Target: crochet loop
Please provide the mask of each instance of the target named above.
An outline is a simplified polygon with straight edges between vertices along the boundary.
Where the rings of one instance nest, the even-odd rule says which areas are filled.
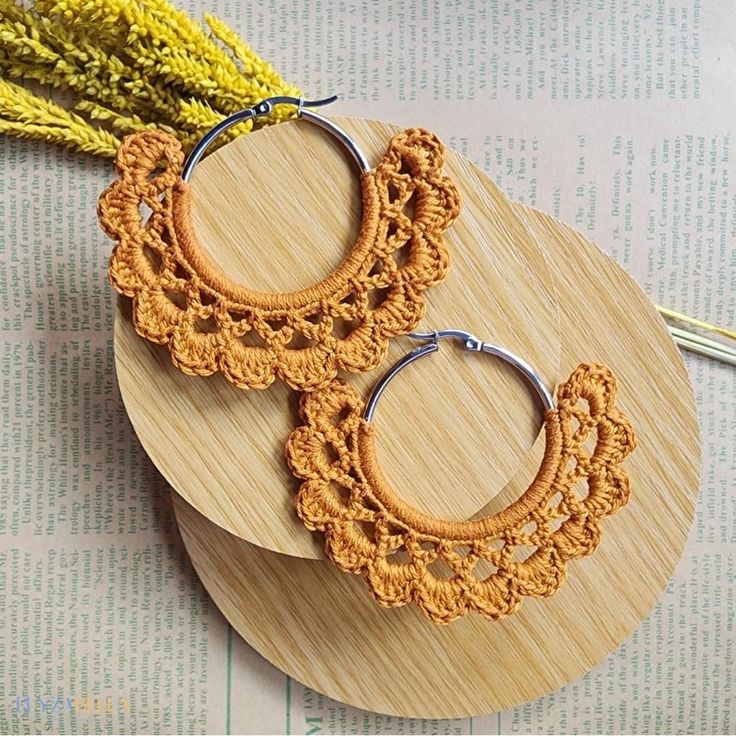
[[[325,555],[342,570],[363,575],[374,597],[383,606],[392,607],[415,603],[430,620],[446,624],[471,611],[495,621],[516,612],[525,596],[543,597],[554,594],[565,579],[567,562],[592,554],[601,539],[601,519],[620,510],[630,499],[629,478],[619,466],[637,445],[630,421],[615,407],[616,379],[607,367],[582,363],[558,389],[556,406],[544,414],[545,454],[533,483],[516,501],[496,515],[461,522],[441,520],[419,511],[402,500],[384,478],[375,455],[375,424],[363,418],[364,403],[357,392],[346,383],[337,379],[324,389],[301,396],[300,413],[304,423],[293,432],[286,445],[287,460],[294,475],[303,481],[295,500],[297,513],[308,529],[325,533]]]
[[[385,357],[389,338],[412,331],[425,312],[424,290],[446,278],[450,260],[442,236],[459,214],[459,196],[452,182],[440,172],[444,162],[444,146],[431,132],[409,128],[393,137],[379,165],[361,176],[363,215],[359,236],[345,260],[321,282],[296,292],[270,293],[255,291],[228,278],[200,246],[191,226],[191,187],[181,180],[183,154],[179,141],[162,131],[145,131],[126,138],[117,155],[118,180],[101,195],[98,214],[104,230],[116,241],[109,267],[110,280],[118,292],[133,299],[133,322],[140,336],[168,347],[175,365],[189,375],[209,375],[218,371],[240,388],[266,388],[278,377],[297,390],[310,391],[328,384],[340,369],[360,373],[376,367]],[[152,211],[144,222],[141,205]]]

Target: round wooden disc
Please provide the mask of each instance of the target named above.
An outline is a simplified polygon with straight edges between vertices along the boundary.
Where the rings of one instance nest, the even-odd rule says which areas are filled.
[[[341,572],[329,562],[299,559],[271,552],[224,532],[175,494],[175,508],[183,539],[206,589],[237,631],[270,662],[309,687],[357,707],[408,717],[464,717],[508,708],[550,692],[582,675],[622,642],[647,615],[665,587],[682,552],[693,518],[699,478],[699,437],[693,395],[682,359],[648,299],[617,265],[581,235],[544,214],[516,205],[517,211],[550,254],[561,303],[562,371],[569,372],[581,359],[605,362],[615,370],[620,381],[619,405],[636,427],[640,445],[624,465],[632,480],[631,502],[617,515],[605,520],[602,542],[592,557],[570,563],[567,581],[553,598],[526,600],[518,613],[494,624],[472,614],[444,628],[428,622],[412,607],[385,611],[372,601],[362,578]],[[517,479],[501,495],[520,492]],[[470,456],[466,462],[481,462],[483,458]],[[490,505],[509,502],[500,496]]]
[[[190,378],[174,369],[165,347],[151,345],[135,334],[123,299],[115,326],[116,369],[125,405],[141,442],[161,473],[190,504],[231,533],[275,551],[311,558],[321,557],[321,549],[291,512],[294,483],[283,461],[284,442],[293,428],[297,395],[282,384],[251,393],[236,389],[220,376]],[[356,237],[360,221],[360,197],[355,169],[340,146],[322,131],[301,121],[268,128],[223,147],[199,165],[193,179],[193,225],[201,244],[231,278],[260,290],[288,291],[317,282],[337,266]],[[481,510],[528,462],[532,445],[540,446],[541,411],[520,376],[498,361],[471,355],[445,344],[440,355],[396,379],[378,409],[382,430],[377,451],[388,477],[411,503],[437,516],[464,520]],[[453,263],[447,281],[427,292],[428,306],[422,329],[461,328],[512,350],[533,364],[551,387],[559,380],[559,316],[554,282],[544,254],[503,193],[479,169],[450,151],[445,170],[461,192],[462,214],[446,236]],[[347,119],[338,121],[358,140],[372,162],[378,161],[396,127],[374,121]],[[416,345],[409,337],[393,340],[385,367]],[[353,384],[367,392],[384,371],[349,377]]]

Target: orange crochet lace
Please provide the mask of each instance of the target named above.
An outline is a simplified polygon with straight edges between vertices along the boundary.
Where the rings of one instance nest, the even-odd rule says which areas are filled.
[[[133,322],[139,334],[151,341],[168,346],[175,366],[191,375],[208,375],[219,371],[240,388],[267,388],[277,376],[295,389],[309,391],[326,385],[340,369],[359,373],[376,367],[384,358],[390,337],[411,332],[425,314],[424,290],[444,279],[450,258],[441,237],[459,213],[459,196],[452,182],[441,174],[445,147],[432,133],[412,128],[395,135],[379,165],[361,176],[363,217],[360,233],[349,255],[337,269],[315,286],[290,293],[255,292],[226,278],[199,245],[190,225],[191,189],[180,177],[184,156],[177,140],[162,131],[146,131],[127,137],[116,156],[119,179],[100,196],[99,221],[116,243],[108,270],[113,286],[121,293],[133,299]],[[141,204],[152,210],[150,218],[144,223]]]
[[[615,407],[616,381],[609,368],[582,363],[558,389],[556,407],[545,413],[546,451],[537,475],[525,494],[497,515],[463,522],[444,521],[427,515],[402,502],[383,477],[375,457],[374,424],[362,418],[364,403],[354,389],[338,379],[322,390],[302,396],[300,410],[303,423],[288,439],[286,454],[291,471],[303,481],[296,499],[296,511],[308,529],[324,532],[326,555],[344,571],[363,574],[376,600],[386,608],[414,603],[433,621],[446,624],[473,610],[494,621],[516,612],[524,596],[551,596],[565,580],[567,562],[593,553],[600,541],[602,518],[617,511],[629,501],[629,479],[619,465],[637,444],[630,422]],[[594,440],[592,451],[585,448]]]

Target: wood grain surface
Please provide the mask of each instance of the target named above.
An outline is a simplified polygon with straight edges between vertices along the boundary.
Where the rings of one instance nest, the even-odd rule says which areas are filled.
[[[291,545],[288,555],[274,553],[222,529],[227,506],[205,516],[177,495],[174,505],[184,541],[204,585],[237,631],[277,667],[322,693],[363,708],[405,716],[457,717],[503,709],[539,696],[577,678],[617,647],[652,609],[676,566],[693,519],[699,476],[699,438],[693,395],[683,362],[650,302],[623,270],[583,236],[549,216],[519,205],[503,204],[512,231],[525,233],[535,253],[545,252],[559,307],[559,368],[543,368],[543,375],[554,383],[581,361],[605,361],[620,377],[619,405],[636,427],[640,445],[624,465],[632,480],[632,500],[619,515],[604,521],[603,540],[594,556],[570,564],[568,580],[557,595],[548,600],[527,600],[516,615],[495,624],[473,615],[444,628],[427,622],[413,608],[386,611],[374,604],[361,578],[342,573],[325,560],[295,559],[307,546]],[[491,360],[450,350],[418,366],[403,385],[399,379],[379,409],[380,435],[391,438],[379,448],[385,473],[403,496],[425,509],[430,488],[437,497],[466,496],[468,479],[480,478],[487,487],[484,512],[495,512],[519,495],[535,471],[542,450],[539,441],[530,449],[539,418],[525,387]],[[213,436],[199,464],[189,462],[188,472],[203,474],[201,485],[211,481],[210,466],[229,468],[233,487],[257,483],[230,506],[268,502],[292,519],[291,498],[294,486],[272,470],[282,461],[282,446],[256,445],[268,422],[286,432],[295,423],[294,402],[285,390],[278,419],[267,392],[249,395],[223,383],[220,399],[238,408],[229,412],[215,404],[191,406],[190,384],[217,385],[219,381],[180,378],[167,367],[168,355],[134,336],[123,318],[116,325],[117,366],[126,405],[147,449],[152,445],[156,464],[168,453],[167,467],[175,466],[191,447],[191,423],[203,421]],[[503,343],[534,361],[537,356],[521,302],[528,295],[524,279],[513,282],[506,310],[477,318],[468,327],[492,338],[506,321]],[[513,240],[475,242],[459,223],[452,240],[454,248],[474,251],[474,284],[483,283],[483,294],[501,289],[510,276],[490,267],[475,250],[517,250]],[[489,480],[510,444],[498,445],[498,434],[517,425],[528,430],[508,484]],[[473,407],[458,383],[459,370],[470,381],[473,364],[494,367],[477,378],[479,396],[493,396],[493,421],[483,422],[482,407]],[[468,166],[474,180],[462,183],[463,197],[500,203],[502,197],[488,178]],[[446,393],[449,414],[425,438],[421,434],[437,392]],[[384,136],[388,126],[356,121],[355,126]],[[208,492],[216,498],[231,491],[214,485]],[[230,431],[240,431],[238,443],[223,441]],[[416,405],[401,403],[412,388]],[[170,411],[157,433],[156,416]],[[457,458],[445,449],[456,440]],[[355,383],[366,390],[370,382],[363,378]],[[232,145],[216,155],[229,158]],[[308,554],[318,555],[318,544],[313,543]],[[175,412],[161,406],[168,402],[178,407]],[[429,316],[438,308],[433,296]],[[463,474],[470,466],[478,476]]]
[[[135,335],[123,301],[116,325],[116,365],[125,403],[142,444],[162,474],[197,509],[228,531],[273,550],[305,557],[319,557],[321,552],[290,511],[294,482],[283,463],[283,445],[294,424],[297,395],[281,384],[252,393],[236,389],[220,376],[192,378],[173,369],[166,348],[149,345]],[[202,162],[193,177],[193,222],[200,243],[232,279],[261,290],[291,290],[318,282],[346,256],[361,221],[357,174],[334,139],[303,121],[268,128],[246,139],[238,139]],[[376,416],[383,426],[377,450],[389,478],[412,504],[446,518],[467,519],[486,505],[520,469],[541,428],[541,409],[519,375],[493,359],[470,356],[454,345],[443,345],[442,354],[426,360],[399,377],[383,398]],[[446,282],[428,291],[428,310],[421,328],[458,327],[515,351],[532,363],[551,386],[559,379],[559,322],[554,283],[544,255],[502,192],[472,164],[450,152],[446,170],[459,187],[463,201],[461,216],[446,237],[452,252],[452,267]],[[396,129],[383,123],[351,119],[343,122],[375,163]],[[350,379],[366,392],[394,360],[416,346],[414,340],[394,339],[384,368]],[[466,459],[486,456],[487,462],[469,463]]]

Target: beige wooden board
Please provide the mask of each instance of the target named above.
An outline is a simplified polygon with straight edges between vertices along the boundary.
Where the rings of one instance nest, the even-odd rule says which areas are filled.
[[[656,551],[665,530],[677,527],[677,540],[689,530],[699,485],[700,450],[699,429],[693,392],[681,354],[671,339],[664,322],[648,298],[618,264],[576,230],[535,209],[516,204],[516,208],[538,240],[547,251],[559,291],[561,324],[561,372],[567,376],[579,362],[601,362],[614,369],[619,383],[619,405],[631,420],[639,437],[639,447],[624,464],[634,486],[640,490],[633,498],[626,513],[638,514],[640,506],[645,518],[656,517],[655,521],[642,526],[639,539],[644,548]],[[476,516],[494,514],[506,507],[528,487],[541,461],[543,446],[538,442],[533,448],[524,467]]]
[[[123,301],[115,327],[116,368],[125,404],[140,440],[159,470],[180,494],[213,521],[234,534],[270,549],[304,557],[321,557],[321,549],[290,512],[294,482],[283,464],[283,443],[293,427],[297,396],[281,384],[252,393],[236,389],[219,376],[192,378],[173,369],[165,348],[148,344],[135,335]],[[194,171],[192,220],[201,245],[230,278],[260,290],[293,290],[320,281],[344,258],[357,234],[361,215],[357,174],[342,148],[328,135],[303,121],[269,128],[217,150]],[[466,519],[479,511],[519,471],[539,434],[541,411],[519,376],[492,359],[476,360],[448,346],[443,355],[396,379],[378,409],[382,430],[377,450],[388,476],[408,501],[429,512],[448,518]],[[460,217],[446,237],[452,252],[452,268],[446,282],[428,291],[428,311],[421,328],[459,327],[515,351],[535,366],[550,386],[559,381],[559,319],[554,284],[545,256],[505,196],[480,170],[455,153],[449,153],[446,173],[456,182],[464,202]],[[396,128],[381,122],[350,119],[340,121],[361,144],[371,161],[376,163]],[[416,344],[407,338],[393,340],[385,367]],[[370,374],[350,377],[364,391],[383,374],[380,368]],[[483,463],[468,462],[468,458],[487,457],[491,447],[493,456]],[[440,436],[443,460],[435,459]]]
[[[605,361],[615,369],[621,381],[619,404],[635,424],[641,443],[625,464],[632,481],[632,499],[621,513],[605,521],[602,543],[593,556],[570,564],[568,580],[551,600],[526,600],[517,614],[494,624],[472,615],[443,628],[427,622],[413,608],[383,610],[372,601],[361,578],[345,574],[326,561],[299,560],[254,546],[218,528],[175,494],[175,510],[186,546],[205,587],[237,631],[270,662],[313,689],[358,707],[404,716],[457,717],[506,709],[556,689],[582,675],[626,639],[648,613],[664,589],[681,554],[693,517],[699,477],[699,436],[692,392],[682,360],[648,299],[615,263],[575,231],[542,213],[516,205],[531,230],[547,248],[559,288],[562,323],[562,369],[567,372],[582,358]],[[495,498],[492,506],[504,505],[521,491],[517,478]],[[467,462],[488,463],[484,455],[467,457]],[[587,292],[587,307],[578,299],[581,288]]]

